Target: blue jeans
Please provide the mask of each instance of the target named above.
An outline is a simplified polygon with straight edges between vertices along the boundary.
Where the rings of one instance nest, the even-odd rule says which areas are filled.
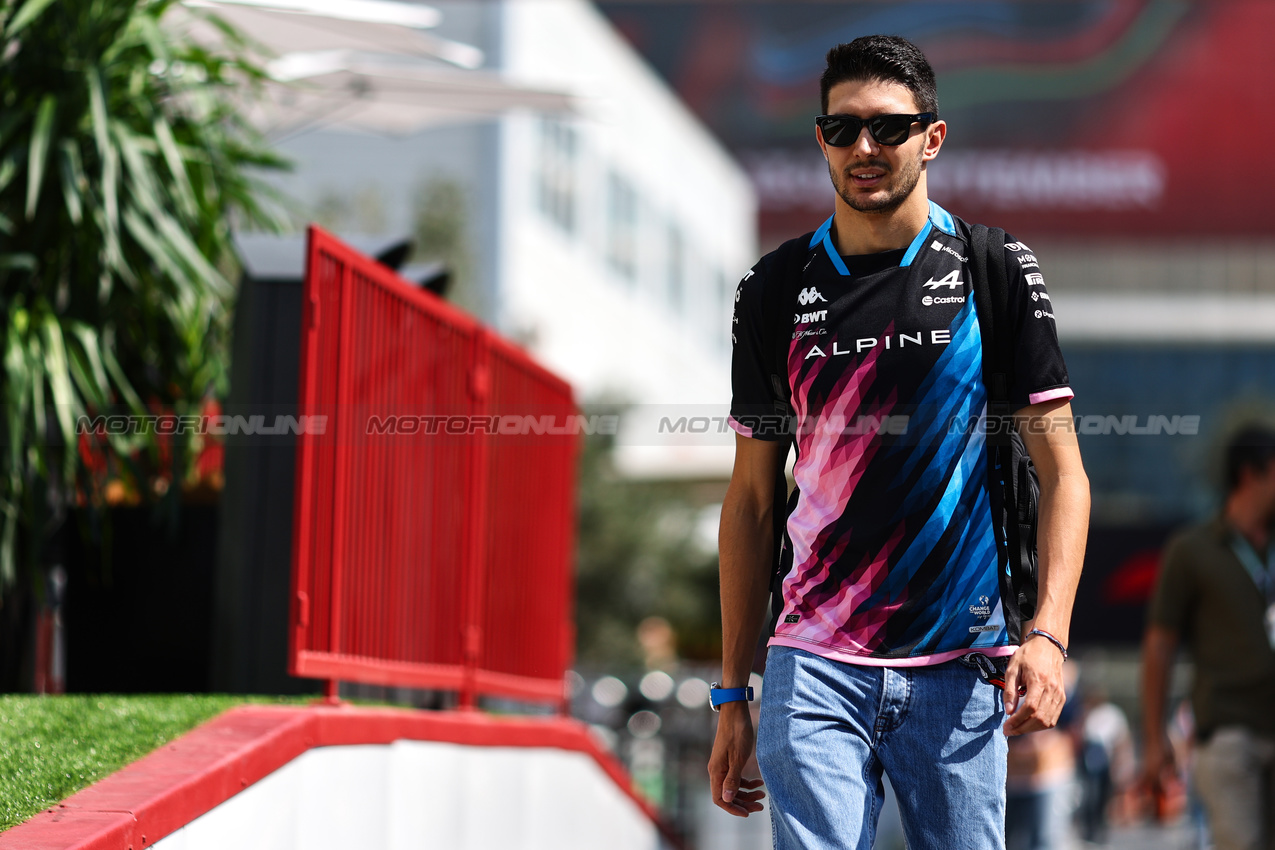
[[[1000,689],[981,681],[976,671],[956,661],[928,667],[867,667],[832,661],[798,649],[771,646],[765,673],[756,753],[770,801],[775,850],[870,850],[884,796],[882,773],[888,776],[896,794],[909,850],[1002,850],[1004,841],[1007,742],[1000,728],[1005,716]]]

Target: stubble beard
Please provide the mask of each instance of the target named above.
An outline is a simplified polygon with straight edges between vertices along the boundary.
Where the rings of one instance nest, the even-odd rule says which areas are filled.
[[[918,154],[914,160],[904,163],[903,168],[896,172],[885,162],[878,160],[871,160],[848,166],[840,176],[829,163],[829,173],[836,192],[850,208],[860,212],[885,214],[892,212],[903,204],[917,186],[922,170],[922,155]],[[870,199],[866,196],[857,193],[847,185],[850,173],[857,168],[874,167],[884,169],[887,176],[893,175],[892,185],[884,198]]]

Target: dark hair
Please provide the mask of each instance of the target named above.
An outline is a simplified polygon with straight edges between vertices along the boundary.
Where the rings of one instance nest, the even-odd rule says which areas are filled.
[[[921,50],[905,38],[898,36],[873,35],[858,38],[847,44],[838,44],[827,53],[826,60],[827,66],[820,80],[822,112],[828,113],[829,92],[833,86],[846,81],[889,82],[900,84],[911,90],[920,112],[931,112],[938,118],[937,87],[933,70]]]
[[[1234,491],[1240,483],[1241,474],[1244,469],[1250,469],[1256,472],[1264,472],[1275,457],[1275,431],[1264,425],[1249,425],[1236,432],[1227,445],[1225,457],[1225,486],[1228,494]]]

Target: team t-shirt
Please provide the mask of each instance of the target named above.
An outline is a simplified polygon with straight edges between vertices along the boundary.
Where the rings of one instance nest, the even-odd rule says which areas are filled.
[[[801,648],[829,658],[860,664],[918,665],[940,663],[972,649],[995,655],[1011,653],[1001,608],[985,446],[986,393],[982,378],[981,342],[964,227],[932,202],[928,223],[905,250],[842,258],[831,243],[831,217],[813,236],[792,315],[779,318],[788,341],[788,379],[796,421],[796,504],[786,520],[793,564],[782,582],[782,610],[769,643]],[[1057,337],[1052,306],[1035,256],[1020,242],[1006,244],[1011,316],[1016,317],[1014,378],[1009,395],[1016,406],[1072,396]],[[732,427],[746,437],[781,439],[774,429],[773,355],[763,349],[764,330],[763,295],[774,254],[764,257],[739,283],[733,316]]]

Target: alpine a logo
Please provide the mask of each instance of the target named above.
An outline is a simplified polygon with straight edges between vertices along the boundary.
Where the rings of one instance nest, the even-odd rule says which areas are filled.
[[[810,287],[801,291],[798,296],[798,301],[802,306],[814,303],[818,301],[822,301],[826,302],[828,300],[814,287]]]
[[[941,279],[936,280],[932,278],[923,285],[927,289],[934,290],[944,286],[953,289],[960,288],[963,284],[961,277],[961,271],[958,269],[952,271]]]

